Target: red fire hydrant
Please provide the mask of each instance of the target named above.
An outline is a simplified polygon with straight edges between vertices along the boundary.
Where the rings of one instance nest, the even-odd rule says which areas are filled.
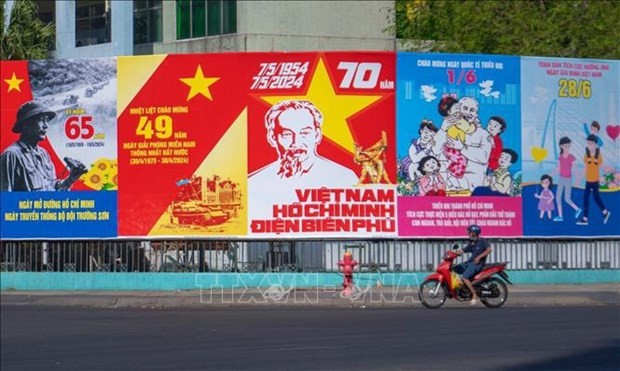
[[[358,264],[357,261],[353,260],[352,253],[348,251],[346,251],[342,260],[338,262],[339,267],[343,270],[344,277],[342,285],[343,287],[342,294],[349,295],[353,293],[354,286],[353,279],[353,272],[356,265]]]

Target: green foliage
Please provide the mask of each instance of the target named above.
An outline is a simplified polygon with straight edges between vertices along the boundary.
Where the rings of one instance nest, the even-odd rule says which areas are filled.
[[[520,171],[514,175],[512,187],[513,187],[510,193],[511,196],[521,196],[522,192],[522,172]]]
[[[5,24],[5,9],[6,0],[0,0],[0,32],[4,32]]]
[[[463,53],[476,53],[591,58],[620,59],[620,3],[616,0],[582,0],[578,1],[550,0],[497,1],[490,0],[396,0],[395,8],[390,14],[391,26],[386,30],[396,36],[401,42],[403,49]]]
[[[38,9],[36,3],[31,0],[15,0],[12,7],[8,27],[5,27],[5,0],[0,0],[1,19],[0,38],[0,59],[5,60],[28,60],[45,59],[49,57],[50,46],[54,39],[55,35],[55,29],[53,24],[45,24],[38,17]]]
[[[410,196],[415,195],[419,195],[419,191],[418,182],[409,178],[408,171],[406,168],[406,164],[405,159],[401,159],[397,164],[397,191],[399,195]]]

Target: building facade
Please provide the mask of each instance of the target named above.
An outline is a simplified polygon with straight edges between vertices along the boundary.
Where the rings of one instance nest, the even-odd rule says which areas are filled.
[[[394,0],[347,1],[213,0],[67,0],[59,1],[37,0],[41,19],[56,24],[55,59],[134,55],[180,53],[279,51],[354,50],[395,51],[395,38],[384,31],[388,26],[388,11],[394,7]],[[7,1],[5,6],[10,10],[14,1]]]

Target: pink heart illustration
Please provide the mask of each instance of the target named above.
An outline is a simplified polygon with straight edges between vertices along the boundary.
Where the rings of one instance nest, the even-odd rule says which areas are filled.
[[[615,140],[620,134],[620,125],[607,125],[606,127],[606,131],[609,137],[613,140]]]

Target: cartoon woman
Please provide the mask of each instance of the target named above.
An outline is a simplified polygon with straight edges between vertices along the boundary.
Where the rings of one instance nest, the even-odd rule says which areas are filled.
[[[552,219],[552,212],[555,208],[554,199],[554,195],[551,189],[553,185],[553,180],[551,176],[547,174],[543,174],[540,180],[542,189],[540,194],[536,193],[534,196],[539,199],[538,210],[540,211],[539,218],[543,219],[545,212],[546,212],[549,219]]]
[[[475,124],[470,124],[461,114],[457,98],[453,95],[444,95],[439,103],[438,110],[440,114],[450,125],[446,133],[447,137],[465,144],[466,135],[474,132],[476,128]],[[467,160],[458,150],[444,145],[443,150],[445,157],[449,160],[448,173],[457,179],[463,178],[466,170]],[[448,179],[451,186],[458,189],[458,184],[455,184]]]
[[[408,182],[416,178],[415,172],[420,161],[424,156],[431,155],[432,153],[433,138],[439,129],[435,126],[431,120],[423,119],[419,126],[419,137],[412,140],[408,150],[408,156],[403,157],[398,165],[399,167],[399,175]]]
[[[558,161],[558,166],[551,175],[559,174],[558,184],[555,197],[557,204],[558,216],[553,219],[555,222],[559,222],[563,221],[563,209],[562,194],[564,194],[564,201],[575,210],[575,219],[578,219],[582,211],[571,199],[572,186],[573,178],[572,180],[573,169],[576,164],[576,158],[570,153],[571,143],[571,139],[567,137],[563,137],[559,140],[560,154]]]
[[[421,196],[445,196],[446,185],[443,177],[439,174],[440,166],[439,160],[433,156],[425,156],[420,162],[418,166],[418,170],[422,175],[418,181]]]

